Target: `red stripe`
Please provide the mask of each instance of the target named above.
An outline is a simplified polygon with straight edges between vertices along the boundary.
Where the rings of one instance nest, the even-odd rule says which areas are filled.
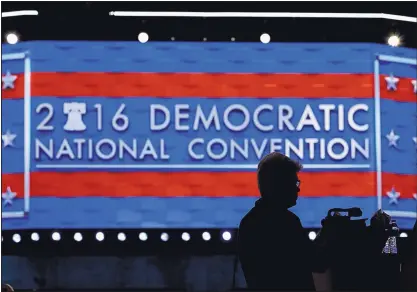
[[[148,196],[171,197],[235,197],[258,196],[256,173],[252,172],[186,172],[178,173],[138,172],[115,173],[105,172],[79,172],[75,173],[33,172],[31,176],[31,196],[62,197],[93,197],[97,196],[110,197],[133,197]],[[368,197],[376,194],[375,173],[333,172],[309,173],[301,173],[302,189],[301,195],[310,197],[341,196]],[[412,194],[416,192],[417,183],[414,175],[403,175],[383,173],[383,192],[389,191],[394,186],[401,194],[401,198],[412,198]],[[23,174],[2,174],[2,192],[9,186],[21,197],[23,193]]]
[[[262,97],[266,98],[277,97],[369,97],[373,96],[373,76],[368,74],[223,74],[188,73],[32,73],[31,96],[49,96],[72,97],[77,96],[136,97],[144,96],[157,97]],[[23,75],[18,75],[15,85],[15,89],[7,89],[3,91],[3,98],[23,98]]]
[[[398,78],[400,79],[398,83],[397,84],[397,90],[393,91],[387,89],[387,84],[385,80],[386,75],[380,75],[380,81],[381,89],[380,94],[381,98],[384,98],[398,101],[409,102],[417,102],[417,96],[414,92],[414,88],[411,82],[411,81],[416,79],[406,78]]]
[[[259,97],[263,98],[286,97],[310,97],[314,98],[325,97],[345,97],[368,98],[373,97],[373,76],[369,74],[236,74],[180,73],[39,73],[32,73],[32,96],[58,96],[62,97],[95,96],[122,97],[138,97],[142,96],[161,97]],[[416,98],[411,85],[411,78],[402,78],[399,83],[397,92],[386,91],[385,81],[381,75],[381,97],[401,101],[415,102]],[[18,75],[15,85],[15,89],[9,89],[3,90],[2,98],[23,98],[23,75]]]

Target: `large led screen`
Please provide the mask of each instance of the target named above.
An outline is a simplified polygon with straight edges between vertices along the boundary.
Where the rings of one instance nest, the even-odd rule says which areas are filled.
[[[367,218],[380,207],[394,216],[403,228],[411,227],[416,217],[416,145],[416,50],[372,44],[193,43],[177,42],[26,42],[2,47],[2,229],[58,228],[234,228],[258,198],[256,170],[259,159],[271,151],[280,151],[304,164],[301,176],[301,194],[294,212],[299,215],[305,227],[319,227],[321,220],[332,207],[361,207]]]

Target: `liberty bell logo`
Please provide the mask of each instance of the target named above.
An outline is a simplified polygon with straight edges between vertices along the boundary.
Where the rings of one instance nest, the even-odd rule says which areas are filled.
[[[64,109],[63,107],[64,114],[68,115],[67,116],[67,120],[65,125],[64,126],[64,130],[74,132],[82,131],[86,130],[86,126],[83,121],[82,117],[86,112],[86,104],[84,103],[73,102],[69,103],[64,103]]]

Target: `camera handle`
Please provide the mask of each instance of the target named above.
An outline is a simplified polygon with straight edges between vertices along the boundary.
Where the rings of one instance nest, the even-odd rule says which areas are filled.
[[[361,209],[357,207],[352,207],[354,208],[334,208],[329,210],[327,216],[328,217],[338,216],[337,215],[337,214],[345,212],[348,214],[348,217],[361,217],[363,213]]]

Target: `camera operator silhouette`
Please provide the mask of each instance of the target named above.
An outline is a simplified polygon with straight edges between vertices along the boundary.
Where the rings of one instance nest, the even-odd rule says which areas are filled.
[[[366,227],[366,219],[350,220],[354,217],[362,217],[362,212],[360,208],[337,208],[329,210],[327,217],[322,220],[322,228],[314,241],[310,241],[297,216],[288,209],[296,205],[300,186],[298,174],[303,166],[280,153],[271,153],[263,158],[259,164],[257,173],[258,185],[261,197],[241,221],[239,228],[238,241],[238,253],[244,275],[249,289],[260,290],[300,290],[305,291],[318,289],[327,291],[334,290],[373,290],[391,284],[387,281],[381,281],[381,275],[389,281],[389,276],[385,275],[386,261],[381,252],[391,233],[391,217],[379,210],[372,216],[370,226]],[[347,212],[349,216],[341,216],[340,212]]]
[[[238,243],[238,249],[239,257],[247,284],[249,289],[274,290],[315,290],[312,273],[315,252],[313,245],[302,226],[299,218],[288,209],[296,205],[297,200],[300,189],[300,181],[297,174],[303,166],[280,153],[271,153],[262,159],[258,166],[257,176],[259,189],[261,197],[241,221],[239,228]]]

